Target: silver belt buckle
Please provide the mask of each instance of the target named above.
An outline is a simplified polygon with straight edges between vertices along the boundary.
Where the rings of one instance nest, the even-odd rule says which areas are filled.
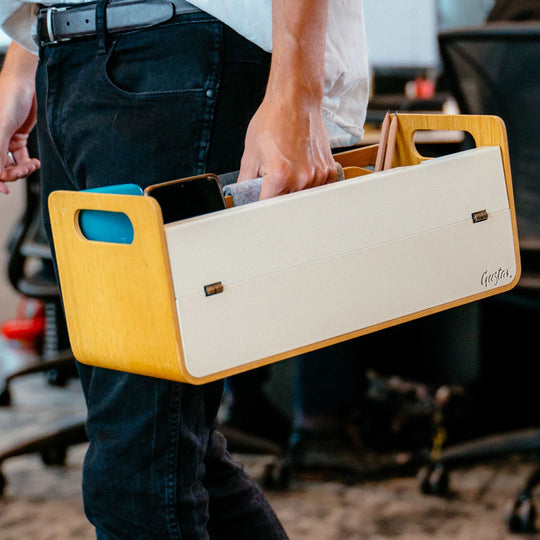
[[[53,44],[62,41],[69,41],[71,38],[66,38],[59,40],[55,39],[52,25],[52,14],[58,12],[65,11],[69,8],[65,7],[48,7],[46,15],[46,28],[49,40],[48,44]]]

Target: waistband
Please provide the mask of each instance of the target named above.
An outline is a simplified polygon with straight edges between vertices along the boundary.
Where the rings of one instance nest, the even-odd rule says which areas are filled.
[[[151,27],[169,20],[175,15],[180,15],[202,11],[185,0],[118,0],[108,4],[106,10],[106,28],[108,33],[121,32]],[[80,5],[45,7],[38,12],[37,23],[37,38],[38,44],[51,44],[96,35],[96,1]]]

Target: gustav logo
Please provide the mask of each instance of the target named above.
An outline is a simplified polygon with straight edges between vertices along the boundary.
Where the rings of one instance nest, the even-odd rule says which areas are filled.
[[[510,269],[504,269],[500,268],[496,271],[491,273],[487,271],[484,272],[481,277],[481,285],[486,288],[496,287],[500,281],[505,280],[511,280],[513,276]]]

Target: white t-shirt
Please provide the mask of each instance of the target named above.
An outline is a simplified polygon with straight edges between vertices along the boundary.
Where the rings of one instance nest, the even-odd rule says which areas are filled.
[[[329,7],[325,60],[325,89],[322,106],[325,122],[332,147],[348,146],[359,142],[363,135],[363,128],[369,93],[369,73],[365,41],[365,32],[362,5],[362,0],[330,0]],[[251,41],[268,51],[272,51],[272,0],[190,0],[192,4],[214,16]],[[0,0],[0,25],[9,36],[30,50],[36,53],[36,47],[31,36],[35,23],[36,3],[19,0]],[[41,5],[53,5],[83,3],[89,0],[38,0]]]

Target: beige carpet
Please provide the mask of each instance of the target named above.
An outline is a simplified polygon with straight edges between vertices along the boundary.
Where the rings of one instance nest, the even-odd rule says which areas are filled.
[[[348,484],[307,474],[294,474],[290,490],[279,492],[269,492],[268,496],[292,540],[344,540],[385,539],[426,540],[435,538],[443,540],[499,540],[518,537],[507,534],[504,521],[505,508],[534,464],[513,458],[509,460],[452,472],[452,495],[446,499],[421,495],[413,476]],[[81,470],[85,444],[70,450],[65,467],[45,467],[36,454],[6,460],[2,465],[2,471],[8,483],[0,503],[0,540],[66,540],[94,538],[93,530],[84,517],[80,494]],[[55,388],[46,383],[43,375],[32,375],[16,380],[12,387],[13,402],[10,408],[0,408],[0,452],[18,441],[43,431],[63,418],[85,412],[77,380],[65,388]],[[253,476],[260,478],[266,458],[239,456]],[[526,538],[540,538],[537,534]]]

